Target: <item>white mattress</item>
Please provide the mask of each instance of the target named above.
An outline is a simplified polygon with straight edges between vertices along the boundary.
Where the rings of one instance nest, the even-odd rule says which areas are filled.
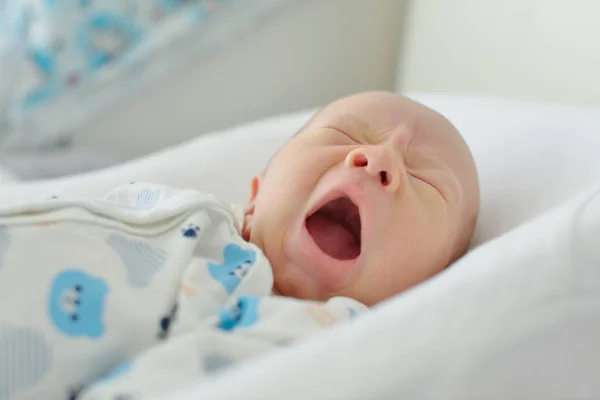
[[[600,236],[600,184],[600,109],[463,96],[419,95],[419,99],[447,115],[465,135],[477,161],[482,185],[482,208],[472,252],[442,274],[374,309],[371,314],[352,325],[341,327],[233,370],[207,385],[192,385],[169,395],[164,399],[379,399],[402,398],[415,399],[600,398],[600,381],[596,375],[600,368],[600,274],[597,267],[600,263],[597,241]],[[136,179],[208,190],[235,202],[244,202],[248,178],[265,165],[270,155],[312,115],[310,111],[238,127],[108,170],[58,180],[0,186],[0,200],[4,202],[63,193],[99,195],[116,184]]]

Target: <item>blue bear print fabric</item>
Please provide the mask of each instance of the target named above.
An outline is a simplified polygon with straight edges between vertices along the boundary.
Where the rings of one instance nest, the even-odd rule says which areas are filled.
[[[99,11],[90,15],[84,21],[77,33],[77,44],[83,56],[86,60],[86,67],[91,71],[101,68],[115,61],[129,49],[136,47],[143,38],[141,27],[126,13],[115,11],[110,12],[104,11]],[[81,8],[90,9],[89,3]]]
[[[350,307],[349,306],[348,312],[349,310],[349,315],[351,319],[355,319],[358,315],[357,311],[354,308]]]
[[[104,0],[100,3],[96,1],[86,0],[40,0],[38,4],[24,3],[30,28],[27,39],[27,65],[37,78],[32,80],[21,104],[21,110],[26,111],[51,101],[61,95],[72,91],[94,79],[94,75],[111,67],[123,69],[132,68],[126,61],[136,59],[135,53],[142,44],[158,40],[154,37],[162,34],[171,20],[183,14],[189,14],[188,23],[191,29],[198,22],[199,13],[192,8],[211,9],[204,16],[221,11],[227,4],[216,4],[212,7],[206,7],[207,2],[203,0],[171,2],[156,0],[137,1],[133,0]]]
[[[50,289],[49,302],[49,312],[52,323],[62,333],[69,336],[86,336],[93,339],[100,338],[105,332],[103,319],[105,307],[105,299],[108,293],[109,289],[104,280],[78,270],[68,270],[60,273],[54,280]]]
[[[10,400],[20,392],[35,385],[45,376],[52,364],[52,350],[50,345],[45,339],[41,332],[16,326],[0,323],[0,400]]]
[[[219,322],[218,327],[223,330],[230,331],[236,328],[242,328],[251,326],[258,321],[258,313],[260,298],[253,296],[241,296],[233,307],[226,308],[219,313]]]
[[[361,309],[354,303],[340,303],[334,311],[326,306],[308,308],[301,300],[270,296],[273,285],[273,275],[268,261],[255,245],[244,242],[238,231],[242,216],[234,207],[208,194],[189,190],[185,191],[137,182],[117,188],[101,199],[68,200],[64,196],[0,214],[0,385],[0,400],[19,400],[27,398],[94,400],[137,399],[149,398],[226,369],[240,361],[317,330],[335,320],[348,320]]]
[[[166,251],[157,247],[124,237],[123,235],[114,233],[109,235],[106,241],[110,247],[112,247],[122,261],[123,265],[127,272],[127,278],[129,283],[136,288],[143,288],[148,286],[155,274],[159,272],[165,265],[169,257]]]
[[[134,208],[142,209],[142,210],[146,209],[150,209],[154,207],[159,203],[161,195],[161,189],[144,188],[138,194]]]
[[[161,318],[159,322],[159,328],[158,339],[166,339],[169,333],[170,328],[174,321],[177,315],[177,312],[179,308],[179,303],[176,302],[171,309],[169,313]]]
[[[220,264],[216,264],[209,261],[208,268],[211,276],[220,283],[229,294],[233,292],[240,282],[246,275],[254,264],[256,260],[256,253],[252,250],[247,250],[234,243],[230,243],[223,249],[223,255],[224,261]]]
[[[77,125],[120,103],[144,86],[169,76],[228,40],[238,37],[246,30],[257,25],[261,17],[283,4],[293,0],[28,0],[0,0],[0,126],[6,126],[17,135],[25,134],[28,143],[39,140],[45,143],[76,130]]]
[[[188,224],[187,227],[182,229],[182,235],[185,237],[192,239],[196,239],[200,230],[200,229],[197,225],[193,224]]]

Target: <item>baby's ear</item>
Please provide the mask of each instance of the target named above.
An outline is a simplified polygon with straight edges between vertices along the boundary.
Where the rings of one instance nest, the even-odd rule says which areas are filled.
[[[254,214],[255,206],[255,202],[263,179],[263,175],[259,174],[254,176],[251,181],[250,190],[250,195],[247,206],[245,211],[244,220],[244,225],[242,231],[242,236],[246,241],[250,241],[250,236],[252,229],[252,222]]]
[[[264,177],[263,174],[259,174],[254,176],[251,180],[250,191],[250,196],[248,202],[248,206],[252,205],[253,206],[259,191],[262,182]]]

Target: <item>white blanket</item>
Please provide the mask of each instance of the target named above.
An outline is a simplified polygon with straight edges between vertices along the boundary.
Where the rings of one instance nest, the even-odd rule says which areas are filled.
[[[335,298],[323,304],[271,296],[273,278],[269,262],[257,247],[244,241],[238,232],[242,215],[214,196],[191,190],[178,190],[149,184],[131,183],[119,187],[101,200],[87,199],[71,200],[54,196],[44,201],[17,204],[0,208],[0,400],[46,399],[110,400],[125,398],[132,400],[145,399],[191,382],[203,380],[230,364],[262,354],[274,348],[314,333],[339,321],[349,321],[367,308],[351,299]]]

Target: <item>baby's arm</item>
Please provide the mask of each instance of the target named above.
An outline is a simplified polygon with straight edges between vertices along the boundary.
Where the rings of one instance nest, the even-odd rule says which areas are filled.
[[[173,337],[144,353],[110,373],[103,379],[90,387],[79,396],[77,400],[104,400],[119,398],[131,400],[161,394],[193,381],[197,382],[228,367],[263,354],[281,345],[286,345],[331,326],[351,320],[367,310],[366,306],[348,298],[334,298],[325,303],[314,302],[282,297],[265,297],[243,296],[236,299],[209,322],[200,324],[190,331]]]

